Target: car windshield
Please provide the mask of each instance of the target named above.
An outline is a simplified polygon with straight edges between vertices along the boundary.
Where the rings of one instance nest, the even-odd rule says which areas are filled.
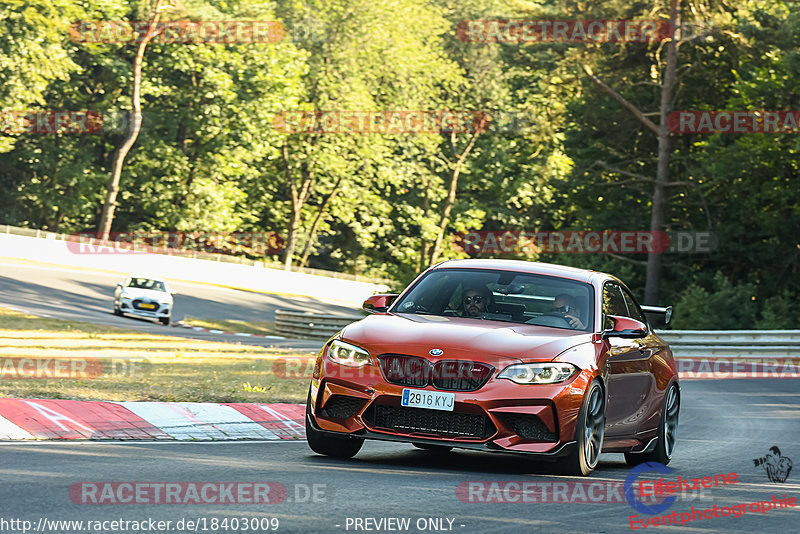
[[[415,284],[412,289],[393,306],[391,311],[395,313],[421,314],[471,318],[477,320],[499,321],[589,331],[593,324],[593,289],[589,284],[559,277],[507,271],[468,269],[439,269],[431,272]]]
[[[157,280],[150,279],[146,278],[131,278],[129,284],[128,282],[128,287],[135,288],[146,289],[165,292],[166,290],[164,282]]]

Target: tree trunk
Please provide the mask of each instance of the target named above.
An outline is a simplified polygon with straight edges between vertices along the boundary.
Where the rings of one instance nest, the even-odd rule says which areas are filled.
[[[584,65],[584,69],[593,81],[635,116],[656,135],[658,142],[658,151],[657,174],[654,184],[652,202],[650,232],[663,231],[665,226],[667,196],[666,189],[669,185],[669,168],[671,156],[671,142],[667,119],[672,107],[677,68],[680,15],[680,0],[670,0],[670,17],[669,21],[674,32],[667,44],[667,59],[661,89],[660,108],[659,112],[660,124],[656,125],[637,108],[596,76],[588,65]],[[646,265],[646,279],[644,303],[651,305],[658,303],[662,262],[661,253],[649,253]]]
[[[674,33],[667,45],[667,59],[661,92],[660,113],[660,121],[658,131],[658,155],[657,172],[652,199],[652,204],[650,232],[659,232],[665,229],[666,188],[669,181],[671,152],[671,140],[667,120],[672,107],[677,66],[677,57],[678,27],[681,23],[680,16],[680,0],[670,0],[670,23]],[[650,252],[648,256],[646,269],[645,304],[654,305],[658,304],[662,264],[661,252]]]
[[[305,162],[301,166],[301,173],[302,179],[299,189],[293,178],[289,159],[288,146],[285,142],[282,150],[285,167],[285,176],[290,190],[291,198],[291,211],[288,229],[287,242],[284,259],[284,270],[290,272],[297,241],[297,233],[300,225],[302,210],[310,194],[313,177],[313,173],[309,171]]]
[[[421,272],[426,261],[429,255],[430,247],[430,243],[421,234],[420,255],[416,267],[416,272]],[[430,208],[429,203],[429,183],[426,175],[423,179],[423,220],[427,220]]]
[[[111,174],[107,187],[107,191],[98,227],[98,232],[102,241],[107,242],[113,220],[121,175],[125,157],[137,139],[141,126],[142,119],[140,98],[141,74],[144,53],[148,43],[155,35],[156,26],[160,18],[164,0],[158,0],[148,31],[140,43],[133,63],[132,119],[128,135],[113,158]]]
[[[338,189],[342,181],[342,177],[340,176],[329,193],[325,197],[318,210],[309,232],[307,241],[304,245],[299,267],[302,268],[306,266],[311,250],[312,244],[314,240],[323,216],[327,208],[330,203],[338,193]]]
[[[460,175],[461,168],[460,159],[455,166],[451,175],[450,185],[441,216],[440,225],[434,242],[432,246],[430,260],[430,265],[434,265],[437,261],[442,249],[442,244],[447,226],[449,222],[451,212],[456,198],[458,179]]]
[[[292,264],[294,253],[296,246],[296,240],[297,230],[300,225],[300,211],[293,207],[288,230],[288,236],[284,259],[284,270],[291,271]]]
[[[451,175],[451,179],[448,194],[445,201],[436,238],[432,247],[430,261],[430,265],[434,265],[442,251],[442,244],[447,226],[449,224],[450,216],[456,197],[458,180],[465,161],[474,146],[477,139],[481,132],[484,125],[481,123],[476,129],[464,150],[457,158]],[[451,142],[455,147],[455,133],[451,134]]]

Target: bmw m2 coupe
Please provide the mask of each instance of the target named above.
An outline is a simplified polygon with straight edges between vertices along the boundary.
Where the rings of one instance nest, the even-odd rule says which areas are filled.
[[[557,461],[564,472],[586,476],[596,468],[600,452],[623,453],[629,465],[652,461],[668,464],[675,450],[681,392],[676,365],[668,345],[654,333],[646,314],[660,314],[667,323],[672,308],[640,306],[622,282],[609,274],[554,265],[510,260],[462,260],[440,263],[424,272],[400,295],[374,295],[363,304],[371,315],[344,328],[327,342],[317,357],[307,403],[306,428],[309,447],[318,454],[352,458],[367,439],[407,442],[424,449],[447,451],[453,448],[525,454],[535,459]]]

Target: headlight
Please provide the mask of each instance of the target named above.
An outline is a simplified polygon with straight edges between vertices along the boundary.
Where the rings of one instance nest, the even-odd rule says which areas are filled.
[[[131,299],[132,297],[130,295],[123,292],[120,296],[120,298],[125,299]]]
[[[573,376],[578,369],[573,365],[566,363],[547,362],[549,363],[533,363],[512,365],[504,369],[498,376],[498,378],[505,378],[519,384],[552,384],[562,382]]]
[[[328,358],[333,362],[348,366],[359,367],[372,364],[372,360],[370,354],[365,350],[361,348],[339,340],[334,340],[330,345],[328,351]]]

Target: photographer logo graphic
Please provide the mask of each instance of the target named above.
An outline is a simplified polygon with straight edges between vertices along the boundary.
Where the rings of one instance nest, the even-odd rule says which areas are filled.
[[[771,482],[782,483],[786,481],[792,469],[792,462],[788,457],[782,456],[780,450],[777,446],[772,446],[764,457],[753,459],[755,467],[759,467],[763,466],[767,473],[768,478]]]

